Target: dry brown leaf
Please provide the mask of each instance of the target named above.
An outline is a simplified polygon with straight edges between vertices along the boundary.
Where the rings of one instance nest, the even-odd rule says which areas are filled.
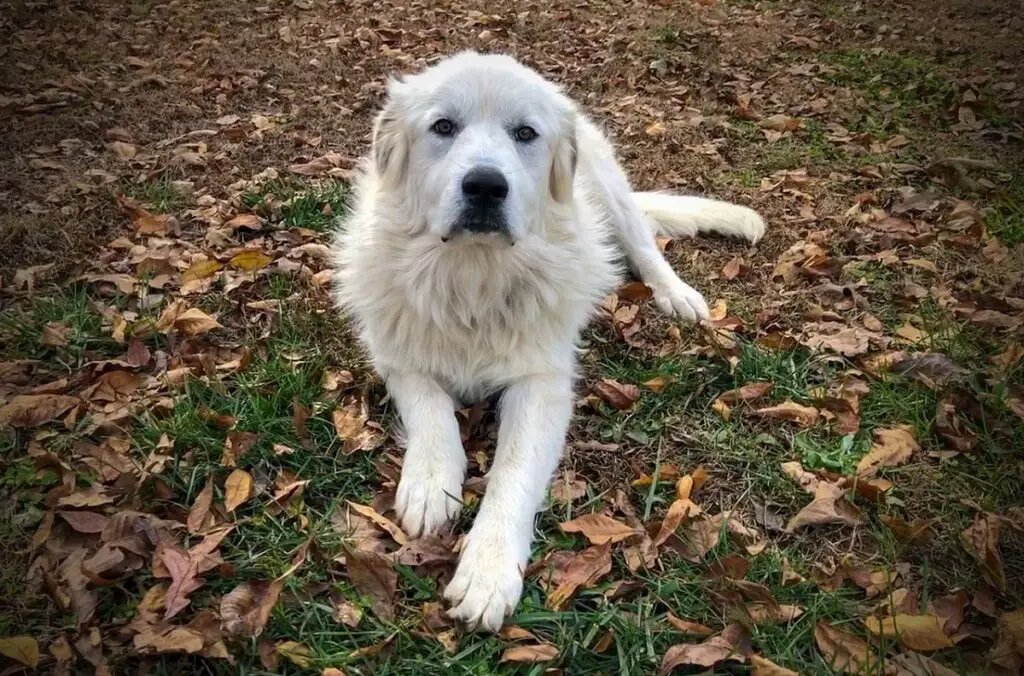
[[[592,385],[592,390],[604,401],[617,410],[628,410],[633,406],[640,396],[640,392],[638,386],[627,384],[623,384],[611,379],[605,379]]]
[[[254,485],[254,481],[251,475],[246,471],[239,469],[235,469],[227,478],[225,482],[225,508],[228,513],[232,512],[251,498]]]
[[[41,425],[63,414],[82,401],[76,397],[54,394],[40,394],[38,395],[17,395],[6,404],[0,408],[0,425],[9,425],[13,427],[33,427]]]
[[[787,400],[781,404],[756,410],[751,413],[761,417],[778,419],[793,422],[802,427],[810,427],[816,424],[820,417],[820,412],[817,408],[801,405],[791,400]]]
[[[859,674],[866,673],[878,667],[880,663],[878,658],[871,647],[861,638],[847,631],[828,623],[820,619],[815,626],[815,641],[826,662],[835,670],[841,673]]]
[[[40,655],[39,647],[37,641],[30,636],[23,635],[7,638],[0,638],[0,654],[5,656],[21,664],[34,669],[38,666]]]
[[[763,119],[759,122],[762,128],[779,132],[795,131],[800,128],[800,120],[784,114],[776,114]]]
[[[409,541],[407,536],[399,526],[379,513],[371,507],[354,503],[350,501],[346,501],[350,509],[365,517],[390,534],[393,540],[400,545],[406,545]]]
[[[246,214],[239,214],[224,223],[224,226],[234,229],[243,228],[258,230],[262,227],[260,220],[255,214],[248,213]]]
[[[800,676],[797,672],[784,668],[765,658],[757,655],[753,655],[750,657],[752,668],[752,676]]]
[[[774,387],[774,383],[768,382],[756,382],[746,384],[738,388],[724,392],[719,396],[717,400],[731,406],[741,403],[748,403],[766,396]]]
[[[548,594],[546,606],[554,610],[560,609],[563,605],[576,591],[580,586],[589,587],[594,585],[602,578],[610,572],[612,567],[611,544],[606,544],[592,547],[577,553],[572,553],[568,561],[563,574],[560,578],[556,589]]]
[[[879,468],[896,466],[907,462],[919,447],[909,426],[875,430],[875,443],[869,451],[859,462],[857,466],[857,474],[861,477],[869,477],[875,474]]]
[[[203,649],[204,645],[203,635],[188,628],[178,626],[168,630],[155,627],[142,631],[134,636],[133,641],[135,649],[142,652],[170,653],[183,652],[189,654],[197,653]]]
[[[745,274],[749,271],[749,267],[745,263],[742,257],[737,256],[731,259],[724,267],[722,271],[722,276],[727,280],[732,280]]]
[[[88,511],[59,511],[56,513],[76,531],[80,533],[90,534],[101,533],[106,528],[109,523],[110,519],[104,515]]]
[[[610,517],[597,513],[593,513],[559,524],[559,528],[566,533],[582,533],[593,545],[599,545],[618,542],[637,534],[639,531]]]
[[[56,347],[61,347],[67,345],[67,336],[70,328],[67,324],[60,322],[52,321],[45,324],[41,332],[40,343],[45,346]]]
[[[208,478],[204,487],[197,496],[195,501],[190,509],[187,519],[187,528],[189,533],[198,533],[203,529],[208,519],[213,499],[214,491],[213,478]]]
[[[749,635],[739,624],[730,624],[720,634],[713,636],[698,644],[679,644],[669,648],[661,662],[660,675],[664,676],[672,672],[677,666],[684,665],[711,667],[723,661],[731,661],[746,662],[749,649]]]
[[[182,312],[176,316],[173,322],[173,327],[185,334],[191,336],[195,336],[221,327],[214,317],[209,315],[197,308],[191,308]]]
[[[671,384],[674,380],[671,376],[658,376],[643,383],[644,386],[656,393],[660,393],[667,385]]]
[[[585,479],[581,477],[577,478],[574,472],[570,471],[566,471],[555,479],[552,484],[550,491],[552,500],[558,503],[567,504],[572,502],[585,496],[587,492],[587,483]]]
[[[909,545],[919,545],[928,542],[934,534],[930,528],[938,522],[938,518],[925,520],[917,519],[910,523],[897,516],[887,515],[880,515],[878,519],[890,529],[898,540]]]
[[[531,663],[549,661],[555,659],[559,656],[559,651],[557,647],[548,643],[540,643],[542,644],[523,645],[519,645],[508,648],[503,653],[500,659],[501,663],[511,662],[524,663]]]
[[[354,549],[345,545],[346,568],[352,584],[360,594],[371,598],[373,611],[381,620],[390,621],[394,616],[394,599],[397,587],[397,573],[390,559],[382,554]]]
[[[666,614],[666,620],[673,628],[682,633],[690,635],[706,637],[714,634],[714,630],[711,628],[699,623],[681,619],[670,612]]]
[[[999,551],[998,546],[1002,522],[996,515],[986,514],[977,518],[973,524],[961,533],[960,539],[963,546],[975,559],[981,568],[985,580],[994,588],[1001,592],[1005,593],[1007,589],[1007,579],[1004,566]]]
[[[862,525],[865,521],[859,509],[845,498],[848,489],[843,486],[842,482],[832,483],[821,481],[816,488],[813,501],[805,507],[789,521],[785,530],[791,533],[804,526],[832,523],[840,523],[852,525]]]
[[[747,613],[755,624],[783,624],[791,622],[797,619],[804,612],[801,607],[794,605],[781,604],[769,602],[758,602],[745,605]]]
[[[895,665],[897,676],[960,676],[959,672],[952,670],[925,656],[911,651],[893,656],[890,660],[891,664]]]
[[[687,497],[674,500],[667,511],[658,531],[653,540],[654,546],[660,546],[672,536],[682,524],[701,514],[702,509]],[[692,491],[692,477],[690,477],[690,486]]]
[[[1024,609],[1018,609],[1013,611],[1003,612],[999,617],[997,623],[997,633],[991,656],[992,662],[1006,669],[1011,673],[1019,673],[1024,664]]]
[[[881,619],[874,617],[868,617],[864,619],[865,626],[875,636],[893,637],[898,636],[903,646],[909,650],[930,652],[944,648],[952,647],[954,643],[943,631],[943,619],[930,615],[898,615]]]

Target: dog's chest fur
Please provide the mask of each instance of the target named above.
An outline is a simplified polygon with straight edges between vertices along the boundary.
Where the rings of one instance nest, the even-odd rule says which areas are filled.
[[[593,218],[559,237],[530,237],[511,247],[464,240],[444,243],[424,237],[412,237],[357,215],[348,223],[348,230],[338,242],[338,300],[356,319],[360,334],[382,375],[396,369],[429,374],[468,400],[481,397],[525,375],[571,371],[575,364],[575,340],[603,296],[611,290],[618,276],[613,249],[607,244],[601,224]]]

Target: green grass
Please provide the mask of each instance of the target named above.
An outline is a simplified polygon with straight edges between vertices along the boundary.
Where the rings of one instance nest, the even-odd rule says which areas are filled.
[[[26,304],[9,306],[0,311],[0,359],[18,359],[33,358],[45,360],[47,367],[70,371],[78,368],[93,355],[112,355],[124,349],[110,338],[109,330],[103,331],[104,318],[96,308],[85,287],[72,285],[49,296],[38,296]],[[51,323],[67,326],[65,346],[42,345],[44,329]]]
[[[169,179],[164,178],[153,182],[140,184],[129,184],[124,191],[127,195],[140,201],[144,206],[157,213],[174,213],[185,206],[185,199],[181,192],[176,188]],[[138,3],[133,7],[145,6],[148,13],[148,5],[142,5]]]
[[[243,195],[242,202],[246,208],[263,213],[280,222],[283,227],[302,227],[321,232],[331,229],[336,217],[346,211],[349,192],[348,185],[344,182],[329,180],[317,183],[302,182],[294,180],[274,180],[263,185],[257,190],[251,190]]]
[[[938,64],[919,56],[887,50],[877,52],[855,49],[820,53],[817,58],[832,68],[833,72],[823,74],[821,78],[832,84],[856,87],[867,95],[872,104],[855,126],[855,131],[869,131],[883,137],[911,129],[944,127],[944,110],[953,95],[952,86]]]

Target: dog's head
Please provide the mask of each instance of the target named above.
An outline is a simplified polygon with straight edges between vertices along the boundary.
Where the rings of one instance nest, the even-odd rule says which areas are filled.
[[[571,200],[576,161],[575,106],[554,85],[508,56],[465,52],[445,60],[419,74],[389,82],[387,101],[374,126],[372,161],[378,188],[401,201],[410,219],[410,230],[447,241],[470,236],[477,240],[512,243],[542,229],[553,202],[565,204]]]

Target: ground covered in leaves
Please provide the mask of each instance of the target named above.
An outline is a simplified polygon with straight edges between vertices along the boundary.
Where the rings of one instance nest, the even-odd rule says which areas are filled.
[[[1018,674],[1024,659],[1024,231],[1022,19],[1011,2],[758,2],[516,3],[514,10],[454,1],[149,2],[8,2],[2,17],[0,200],[0,524],[0,671],[66,674],[296,673],[349,674],[495,673]],[[480,497],[495,435],[494,412],[484,406],[459,412],[471,468],[462,520],[445,536],[409,541],[390,511],[403,445],[383,390],[330,305],[324,252],[389,72],[416,69],[463,46],[510,51],[563,84],[613,135],[637,186],[703,193],[754,206],[767,217],[770,233],[755,250],[724,240],[664,241],[672,263],[714,304],[714,322],[701,328],[674,325],[654,310],[642,285],[624,285],[585,337],[578,413],[538,531],[523,601],[499,637],[467,634],[447,620],[439,597]]]

